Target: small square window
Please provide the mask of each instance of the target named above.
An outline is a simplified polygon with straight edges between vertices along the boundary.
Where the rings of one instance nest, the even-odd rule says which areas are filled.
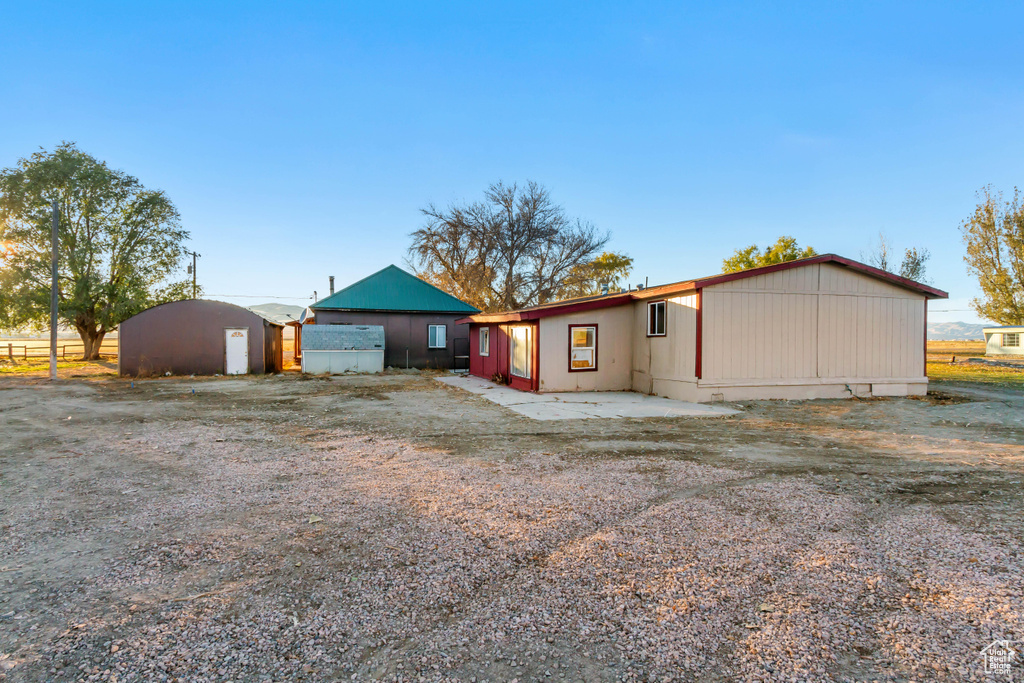
[[[446,348],[446,325],[429,325],[428,332],[428,348],[433,349],[441,349]]]
[[[479,356],[489,356],[489,327],[483,327],[479,329]]]
[[[666,336],[666,301],[657,301],[648,303],[648,323],[647,336]]]
[[[569,325],[570,340],[569,359],[569,372],[597,370],[597,325]]]
[[[1020,347],[1020,333],[1003,333],[1003,347]]]

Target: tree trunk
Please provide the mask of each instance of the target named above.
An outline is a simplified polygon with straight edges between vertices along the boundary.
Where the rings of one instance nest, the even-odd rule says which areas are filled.
[[[98,360],[100,357],[100,348],[106,332],[95,329],[89,329],[82,327],[78,331],[83,342],[84,350],[82,360]]]

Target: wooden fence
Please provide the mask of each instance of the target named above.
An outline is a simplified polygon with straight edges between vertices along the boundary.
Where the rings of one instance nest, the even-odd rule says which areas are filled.
[[[27,360],[31,358],[50,358],[49,341],[25,340],[15,340],[13,341],[0,341],[0,355],[12,361],[18,359]],[[65,342],[58,339],[57,348],[58,358],[75,360],[80,359],[84,351],[84,345],[80,342]],[[118,349],[117,340],[110,342],[105,341],[100,348],[100,358],[116,358]]]

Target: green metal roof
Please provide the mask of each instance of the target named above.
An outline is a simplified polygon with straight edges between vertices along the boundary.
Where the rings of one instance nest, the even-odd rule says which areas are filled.
[[[314,310],[358,310],[381,311],[476,313],[480,310],[395,266],[391,265],[317,302],[310,307]]]

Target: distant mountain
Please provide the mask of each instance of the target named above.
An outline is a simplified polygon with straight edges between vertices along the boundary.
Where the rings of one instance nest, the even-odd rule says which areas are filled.
[[[975,324],[971,324],[960,322],[947,322],[943,323],[928,323],[927,338],[934,341],[971,340],[975,340],[980,341],[984,340],[983,329],[992,325]]]
[[[259,304],[248,308],[256,313],[281,324],[287,324],[288,322],[298,320],[305,307],[300,306],[274,303]]]

